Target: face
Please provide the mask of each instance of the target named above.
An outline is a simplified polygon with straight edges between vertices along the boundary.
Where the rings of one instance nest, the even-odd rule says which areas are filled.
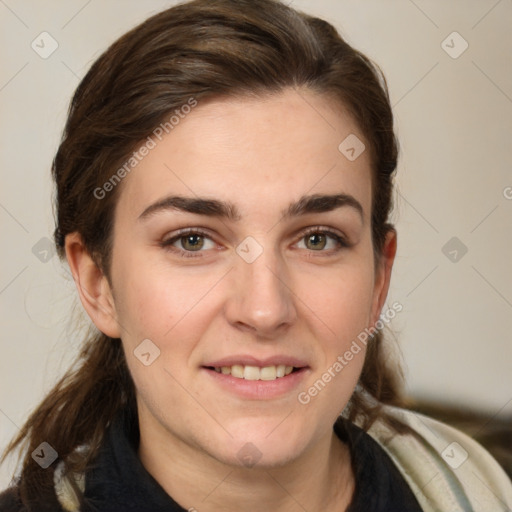
[[[350,360],[343,357],[361,332],[377,320],[387,289],[387,277],[374,266],[370,219],[372,185],[368,150],[351,162],[337,148],[350,133],[364,140],[362,133],[344,110],[327,98],[291,90],[261,99],[226,99],[201,103],[150,151],[123,182],[115,216],[111,276],[114,313],[136,388],[141,428],[164,434],[169,445],[195,451],[232,465],[240,465],[250,457],[265,465],[278,465],[302,455],[332,434],[332,424],[346,405],[356,385],[364,362],[364,344]]]

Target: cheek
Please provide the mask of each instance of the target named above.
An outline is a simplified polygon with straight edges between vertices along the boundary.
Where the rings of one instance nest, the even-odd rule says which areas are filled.
[[[170,267],[141,258],[137,261],[127,260],[118,266],[118,282],[117,293],[115,298],[117,315],[123,332],[123,340],[126,345],[133,346],[148,338],[155,342],[162,350],[172,345],[173,352],[186,350],[208,324],[215,309],[215,302],[218,298],[215,288],[223,273],[216,271],[197,273]],[[179,343],[175,342],[179,337]]]
[[[311,306],[309,311],[310,325],[317,325],[314,334],[318,344],[317,358],[318,364],[310,378],[301,389],[297,397],[301,410],[311,412],[316,410],[325,418],[334,421],[346,406],[352,395],[360,376],[365,361],[367,334],[365,330],[370,324],[373,284],[372,267],[367,265],[357,266],[351,265],[330,274],[329,278],[318,276],[307,289],[307,305]]]
[[[165,271],[154,266],[139,267],[139,272],[126,272],[125,285],[119,288],[119,295],[116,299],[116,306],[123,333],[122,338],[128,366],[135,382],[138,393],[146,405],[157,415],[164,416],[163,403],[168,411],[183,407],[183,401],[186,397],[177,383],[187,382],[190,358],[198,342],[204,334],[212,315],[213,305],[208,290],[212,288],[214,280],[210,277],[204,280],[194,280],[189,276],[184,278],[184,273]],[[140,354],[150,352],[148,366]],[[146,343],[146,348],[142,351],[143,343]]]
[[[135,253],[125,258],[117,264],[116,310],[126,337],[131,338],[137,336],[149,337],[158,335],[159,337],[172,326],[173,321],[185,306],[185,296],[182,292],[183,287],[178,275],[174,280],[165,279],[160,270],[147,259],[137,258]]]
[[[325,332],[325,339],[333,340],[333,344],[340,349],[350,340],[357,335],[369,325],[373,298],[373,262],[368,259],[355,259],[345,262],[336,268],[319,269],[312,273],[299,274],[297,281],[300,290],[297,294],[303,301],[306,308],[310,311],[309,316],[317,318],[316,322]]]

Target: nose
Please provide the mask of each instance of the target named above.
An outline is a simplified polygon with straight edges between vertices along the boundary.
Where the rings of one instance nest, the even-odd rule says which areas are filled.
[[[249,332],[260,338],[271,339],[281,335],[295,322],[297,315],[295,297],[285,263],[275,252],[267,249],[254,261],[249,263],[238,257],[235,266],[235,272],[232,273],[233,287],[225,306],[225,313],[228,321],[238,329]]]

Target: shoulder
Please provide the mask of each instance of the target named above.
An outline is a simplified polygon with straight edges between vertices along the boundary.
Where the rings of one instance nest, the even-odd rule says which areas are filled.
[[[22,504],[20,498],[17,486],[12,486],[0,493],[0,512],[24,512],[25,508]]]
[[[400,408],[385,406],[384,411],[390,416],[412,428],[412,434],[397,435],[381,421],[376,421],[368,431],[389,455],[408,483],[425,511],[449,510],[454,512],[459,511],[509,511],[512,507],[512,483],[502,468],[482,446],[466,434],[448,425],[421,414]]]

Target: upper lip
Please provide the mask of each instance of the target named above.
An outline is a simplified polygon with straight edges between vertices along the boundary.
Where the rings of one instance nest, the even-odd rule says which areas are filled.
[[[292,366],[296,368],[301,368],[309,366],[304,361],[292,356],[282,355],[276,355],[265,358],[259,358],[249,355],[233,355],[206,363],[202,366],[209,367],[228,367],[236,365],[263,367],[283,365],[288,366]]]

